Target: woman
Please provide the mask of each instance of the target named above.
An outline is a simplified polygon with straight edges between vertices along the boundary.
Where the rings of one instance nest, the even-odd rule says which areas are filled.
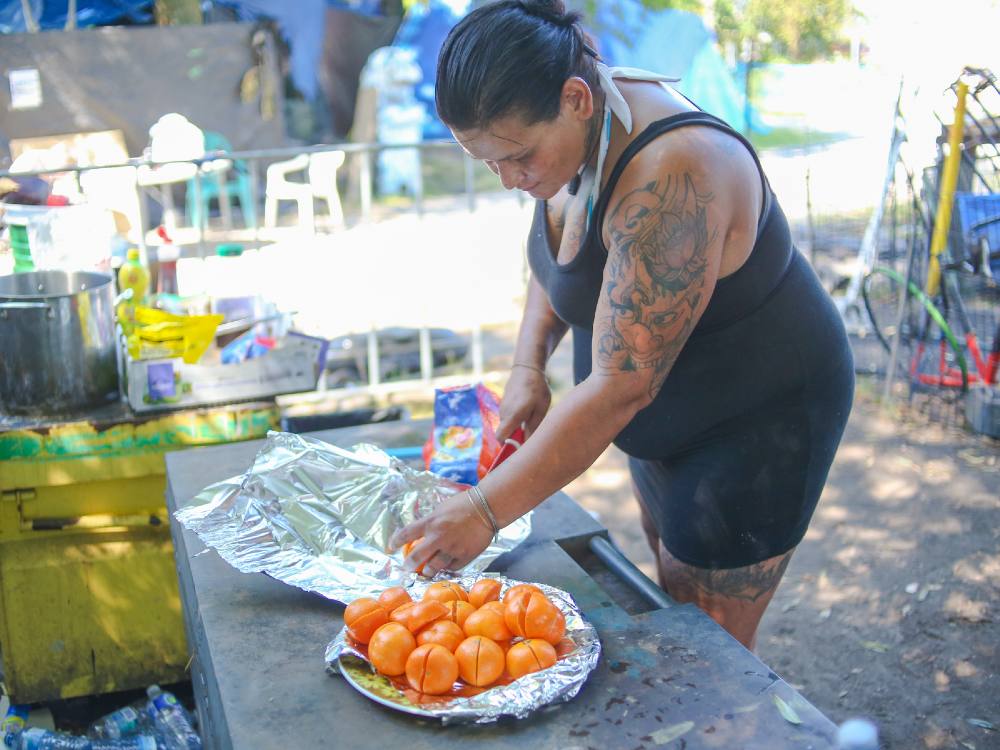
[[[725,123],[702,112],[651,73],[606,68],[588,44],[577,15],[545,0],[502,0],[473,11],[452,30],[440,53],[436,94],[438,112],[470,157],[484,161],[508,189],[521,189],[538,199],[528,249],[532,275],[510,378],[502,401],[500,438],[523,424],[529,437],[522,449],[475,487],[398,533],[395,545],[423,537],[408,559],[427,574],[461,568],[487,545],[495,529],[510,523],[585,471],[613,441],[627,454],[644,526],[657,560],[660,584],[676,601],[696,603],[748,648],[753,648],[760,619],[813,513],[847,420],[853,394],[853,364],[842,322],[808,264],[792,246],[788,226],[750,145]],[[575,386],[552,410],[544,370],[547,359],[568,329],[573,329]]]

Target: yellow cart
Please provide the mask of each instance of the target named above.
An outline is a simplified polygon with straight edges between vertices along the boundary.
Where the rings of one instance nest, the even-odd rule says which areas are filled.
[[[0,644],[6,688],[14,702],[27,703],[115,691],[183,679],[188,661],[165,498],[164,454],[173,449],[259,438],[278,425],[278,409],[272,403],[257,403],[135,417],[123,405],[79,421],[27,423],[0,418]]]

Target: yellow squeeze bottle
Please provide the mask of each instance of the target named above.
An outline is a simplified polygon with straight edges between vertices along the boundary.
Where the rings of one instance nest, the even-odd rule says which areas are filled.
[[[149,272],[141,263],[139,259],[139,249],[132,247],[128,250],[126,262],[119,268],[118,276],[119,290],[132,289],[133,295],[130,301],[133,306],[141,304],[147,292],[149,284]]]
[[[127,289],[132,289],[132,298],[119,304],[116,310],[119,322],[126,334],[131,333],[135,323],[135,311],[137,306],[141,304],[148,290],[150,277],[148,271],[140,262],[138,248],[132,247],[128,250],[126,262],[119,268],[118,277],[119,290],[123,292]]]

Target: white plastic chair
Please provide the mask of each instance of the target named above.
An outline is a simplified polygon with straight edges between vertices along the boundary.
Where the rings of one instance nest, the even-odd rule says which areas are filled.
[[[299,226],[315,232],[314,199],[318,198],[326,202],[331,223],[338,228],[344,227],[344,216],[337,183],[337,171],[345,163],[346,153],[340,150],[298,155],[292,159],[272,164],[266,170],[265,205],[264,223],[267,228],[277,226],[278,202],[282,200],[293,200],[297,202]],[[296,182],[288,179],[289,174],[306,171],[306,182]]]

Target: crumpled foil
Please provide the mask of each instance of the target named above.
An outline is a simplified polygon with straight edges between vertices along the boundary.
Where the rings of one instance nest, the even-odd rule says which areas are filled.
[[[523,719],[546,704],[573,699],[599,661],[601,646],[595,627],[584,619],[571,595],[564,591],[541,583],[535,583],[561,611],[566,618],[566,635],[577,647],[546,670],[526,675],[509,684],[495,687],[470,697],[444,697],[440,700],[415,705],[386,678],[379,675],[380,686],[377,692],[366,688],[362,681],[351,678],[341,660],[344,654],[365,659],[348,641],[346,627],[342,628],[327,647],[325,657],[328,673],[345,675],[350,684],[376,701],[405,712],[427,717],[436,717],[446,723],[459,722],[490,723],[505,715]],[[447,580],[455,580],[467,590],[482,577],[497,578],[503,585],[503,592],[522,582],[494,574],[453,576]],[[422,580],[407,588],[414,601],[419,600],[431,582]],[[365,661],[365,667],[374,674],[374,669]]]
[[[402,552],[387,553],[389,539],[400,528],[430,512],[440,501],[465,489],[463,485],[411,467],[371,445],[360,445],[348,450],[293,433],[271,432],[247,473],[206,487],[188,504],[173,515],[232,566],[245,573],[262,572],[291,585],[345,603],[374,591],[413,582],[417,575],[404,569]],[[495,557],[514,548],[530,534],[530,513],[503,529],[490,546],[464,569],[468,571],[483,571]]]

